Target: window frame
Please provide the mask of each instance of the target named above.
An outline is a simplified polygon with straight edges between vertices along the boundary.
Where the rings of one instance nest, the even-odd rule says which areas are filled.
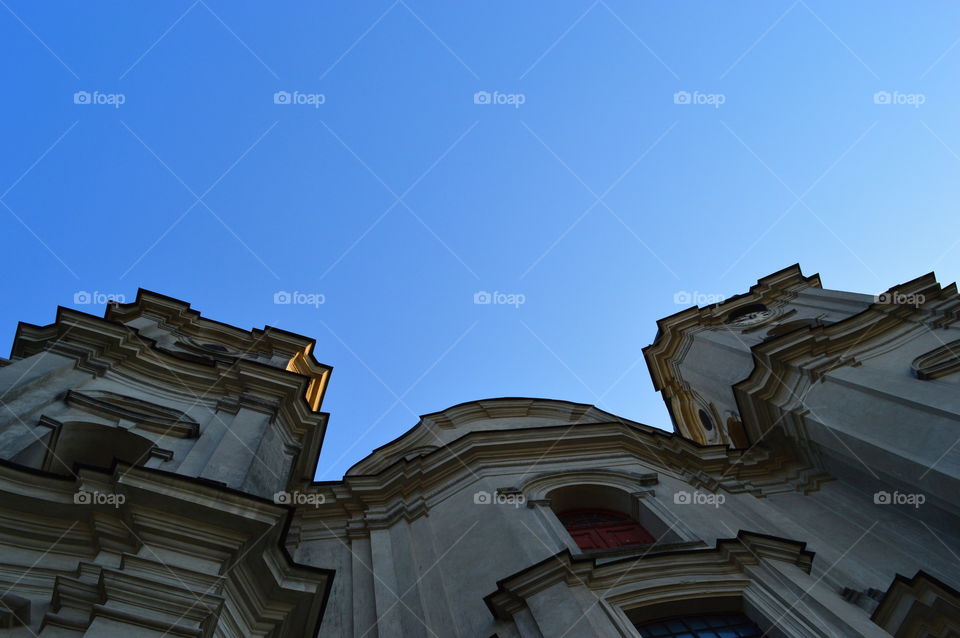
[[[555,513],[559,520],[581,551],[588,552],[614,550],[643,547],[655,544],[656,540],[643,524],[631,516],[620,511],[598,508],[585,508]],[[582,524],[571,523],[567,518],[581,516],[607,517],[608,520]],[[643,538],[643,542],[631,543],[616,542],[618,534],[626,534],[639,535]],[[581,537],[589,539],[599,546],[591,547],[585,547],[580,541]]]

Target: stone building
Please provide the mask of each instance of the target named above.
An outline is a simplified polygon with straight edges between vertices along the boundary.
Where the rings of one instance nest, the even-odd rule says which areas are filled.
[[[563,638],[568,637],[920,637],[960,636],[960,447],[960,302],[955,285],[940,287],[932,273],[873,296],[829,290],[794,266],[762,278],[748,292],[719,304],[686,310],[659,321],[656,338],[642,353],[673,420],[673,434],[581,404],[546,399],[504,398],[468,402],[423,417],[407,433],[363,458],[340,481],[312,481],[328,418],[321,406],[331,369],[315,359],[312,340],[274,328],[249,331],[206,319],[184,302],[142,290],[134,303],[109,306],[103,318],[61,307],[50,326],[19,325],[11,357],[0,365],[0,636],[393,637]]]

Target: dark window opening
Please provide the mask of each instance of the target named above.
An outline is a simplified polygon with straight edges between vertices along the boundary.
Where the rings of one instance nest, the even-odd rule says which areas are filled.
[[[641,524],[624,514],[609,510],[591,509],[589,510],[573,510],[558,514],[559,518],[580,549],[585,550],[605,549],[650,544],[656,541]]]
[[[636,626],[643,638],[758,638],[762,636],[761,630],[749,618],[739,613],[731,614],[716,614],[692,616],[688,616],[658,621]]]
[[[752,314],[766,312],[768,308],[762,304],[751,304],[731,312],[727,319],[727,323],[732,323],[745,317]]]
[[[698,415],[701,423],[704,428],[709,431],[713,429],[713,422],[711,418],[705,410],[700,409]]]
[[[209,343],[205,343],[201,346],[207,350],[224,353],[228,353],[230,351],[224,346],[219,344]]]
[[[133,465],[145,465],[155,445],[150,439],[120,428],[88,423],[70,423],[59,427],[20,452],[11,460],[15,462],[58,474],[72,475],[76,463],[105,468],[111,467],[115,458]]]

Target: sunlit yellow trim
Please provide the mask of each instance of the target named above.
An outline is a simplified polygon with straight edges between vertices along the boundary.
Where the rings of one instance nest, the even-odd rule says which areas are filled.
[[[309,357],[312,345],[308,345],[303,351],[299,352],[291,358],[285,370],[311,377],[305,397],[312,410],[317,412],[320,408],[322,399],[329,377],[330,368],[314,365]]]

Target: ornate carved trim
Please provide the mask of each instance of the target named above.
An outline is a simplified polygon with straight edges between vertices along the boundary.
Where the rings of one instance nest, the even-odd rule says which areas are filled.
[[[872,620],[895,638],[949,638],[960,635],[960,592],[934,578],[923,571],[919,571],[910,579],[898,574],[872,616]]]
[[[449,431],[459,428],[468,429],[469,424],[479,421],[521,418],[549,419],[557,424],[575,425],[616,421],[620,418],[590,405],[559,400],[528,398],[506,397],[502,398],[465,402],[441,411],[421,416],[417,424],[399,437],[378,448],[347,471],[347,476],[373,474],[381,471],[400,459],[404,459],[415,453],[432,451],[458,433]]]
[[[132,421],[140,428],[157,434],[185,438],[197,438],[199,434],[199,425],[192,417],[181,411],[137,398],[106,391],[81,392],[74,390],[68,390],[65,397],[67,404],[101,416],[121,420]]]
[[[915,358],[910,366],[917,378],[923,380],[931,380],[960,371],[960,339],[950,342]]]
[[[629,608],[655,604],[664,599],[702,598],[719,593],[726,595],[743,595],[751,583],[749,568],[764,560],[779,561],[794,565],[809,575],[814,554],[806,550],[804,543],[741,530],[735,538],[718,540],[712,549],[684,549],[646,554],[639,557],[629,556],[614,560],[599,562],[592,558],[573,556],[567,549],[499,581],[497,590],[483,598],[494,618],[511,621],[518,611],[526,607],[526,600],[557,583],[564,583],[571,587],[582,586],[594,592],[600,592],[608,602],[617,607]],[[665,586],[664,581],[673,581],[672,586]]]
[[[760,279],[746,294],[702,308],[694,307],[657,321],[658,333],[653,343],[642,350],[656,391],[661,393],[671,413],[676,429],[680,435],[702,444],[707,444],[707,439],[701,430],[690,389],[679,374],[678,363],[692,344],[692,337],[697,332],[713,327],[726,325],[728,318],[745,309],[763,304],[772,313],[753,328],[765,326],[781,312],[777,307],[796,296],[799,290],[812,287],[821,288],[818,274],[807,277],[802,274],[799,265],[794,265]],[[751,326],[744,326],[746,332],[751,331]],[[727,329],[737,329],[736,325]]]

